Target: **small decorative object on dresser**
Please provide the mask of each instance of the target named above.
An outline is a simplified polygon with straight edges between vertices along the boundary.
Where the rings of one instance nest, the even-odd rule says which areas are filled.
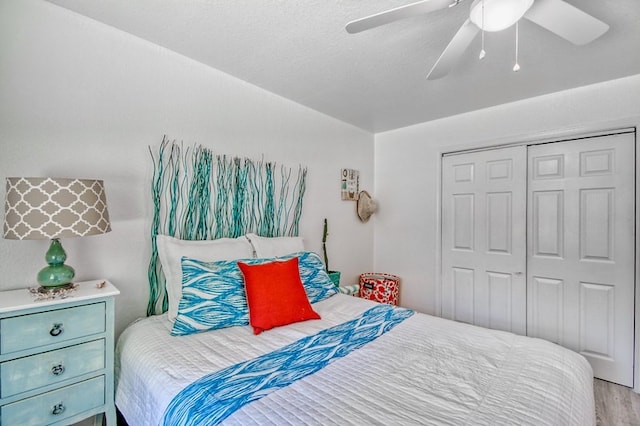
[[[360,297],[381,303],[384,303],[397,306],[399,301],[399,292],[400,278],[397,276],[385,273],[362,273],[359,280],[360,286]]]
[[[62,299],[51,299],[36,301],[28,289],[13,290],[0,292],[0,425],[68,425],[102,413],[106,415],[107,425],[116,425],[114,398],[114,297],[120,293],[111,283],[99,280],[78,283],[73,295]]]

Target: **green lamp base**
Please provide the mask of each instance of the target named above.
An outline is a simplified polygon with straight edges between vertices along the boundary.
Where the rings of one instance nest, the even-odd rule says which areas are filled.
[[[51,244],[45,256],[45,259],[49,265],[41,270],[37,276],[37,280],[40,285],[46,288],[63,286],[69,284],[75,276],[75,272],[73,268],[63,263],[66,259],[66,254],[59,240],[57,239],[52,239]]]

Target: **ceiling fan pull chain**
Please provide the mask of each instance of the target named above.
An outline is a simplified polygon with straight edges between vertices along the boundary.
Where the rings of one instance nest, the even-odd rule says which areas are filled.
[[[512,71],[516,72],[520,70],[520,66],[518,63],[518,57],[519,37],[519,24],[520,23],[516,22],[516,39],[515,48],[516,46],[515,53],[515,64]]]
[[[485,11],[484,6],[484,0],[482,0],[481,7],[482,5],[482,29],[481,27],[482,33],[482,47],[479,55],[479,59],[481,60],[486,56],[486,52],[484,48],[485,39],[484,22],[484,16],[485,18],[484,11]]]

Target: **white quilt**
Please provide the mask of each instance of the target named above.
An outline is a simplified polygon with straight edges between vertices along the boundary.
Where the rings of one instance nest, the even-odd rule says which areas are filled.
[[[379,338],[319,371],[244,407],[229,417],[223,424],[236,425],[299,425],[303,424],[320,425],[394,425],[398,424],[469,425],[595,425],[592,369],[582,356],[546,341],[476,327],[422,314],[415,314]],[[274,329],[255,336],[249,326],[232,328],[178,337],[169,336],[171,324],[164,315],[143,319],[129,326],[120,337],[116,352],[116,404],[131,426],[158,425],[167,406],[178,392],[192,382],[209,373],[274,350],[303,337],[354,318],[372,306],[373,302],[340,294],[313,305],[322,318]]]

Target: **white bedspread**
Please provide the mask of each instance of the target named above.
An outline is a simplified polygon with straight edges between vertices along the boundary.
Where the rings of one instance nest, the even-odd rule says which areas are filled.
[[[582,356],[546,341],[476,327],[417,313],[374,341],[318,372],[242,408],[223,423],[232,425],[301,424],[324,425],[332,424],[375,425],[417,424],[450,425],[595,425],[592,369]],[[249,325],[179,337],[169,336],[170,324],[165,315],[143,319],[129,326],[120,337],[116,352],[116,404],[131,426],[158,425],[166,407],[179,391],[195,380],[211,372],[274,350],[305,336],[349,320],[371,307],[373,302],[338,294],[313,306],[323,318],[269,330],[255,337]]]

